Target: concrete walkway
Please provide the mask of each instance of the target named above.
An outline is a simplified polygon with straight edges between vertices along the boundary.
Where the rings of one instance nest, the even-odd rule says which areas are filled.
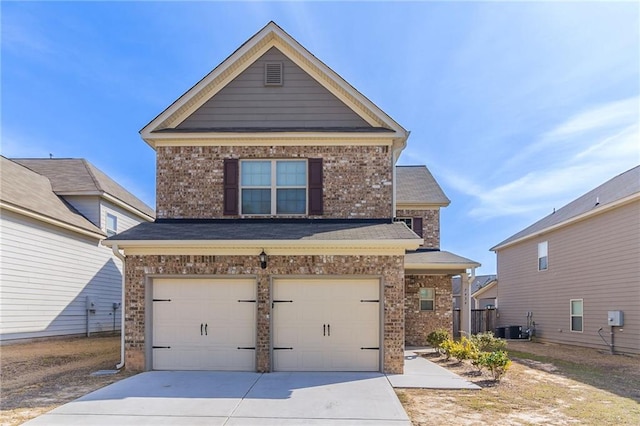
[[[405,353],[404,374],[398,375],[387,374],[387,377],[394,388],[417,388],[440,389],[481,389],[480,387],[463,379],[463,378],[436,364],[419,355],[420,354],[433,351],[432,349],[416,348],[406,348]]]
[[[115,383],[55,409],[27,423],[28,426],[49,425],[137,425],[320,425],[411,426],[408,417],[386,377],[380,373],[271,373],[267,374],[234,372],[153,371],[139,374]]]

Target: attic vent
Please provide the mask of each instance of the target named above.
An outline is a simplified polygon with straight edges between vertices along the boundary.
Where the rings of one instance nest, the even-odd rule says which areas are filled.
[[[280,62],[266,62],[265,65],[265,69],[264,84],[267,86],[279,86],[283,85],[283,64]]]

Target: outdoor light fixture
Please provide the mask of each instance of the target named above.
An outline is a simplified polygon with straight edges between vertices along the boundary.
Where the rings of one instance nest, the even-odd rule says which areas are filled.
[[[267,256],[263,249],[261,253],[259,255],[261,269],[266,269],[267,265]]]

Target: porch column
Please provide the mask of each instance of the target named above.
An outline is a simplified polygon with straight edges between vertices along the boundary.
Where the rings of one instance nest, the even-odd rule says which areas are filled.
[[[461,296],[460,319],[460,325],[461,335],[464,336],[469,337],[471,333],[471,293],[470,289],[471,283],[475,278],[475,268],[472,268],[470,273],[466,271],[460,275],[461,279]]]

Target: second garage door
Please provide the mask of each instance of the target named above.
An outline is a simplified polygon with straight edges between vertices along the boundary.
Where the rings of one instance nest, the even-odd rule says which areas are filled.
[[[153,279],[153,370],[224,370],[255,371],[256,281],[251,279]]]
[[[278,279],[273,282],[273,353],[274,371],[380,371],[380,284],[378,279]]]

